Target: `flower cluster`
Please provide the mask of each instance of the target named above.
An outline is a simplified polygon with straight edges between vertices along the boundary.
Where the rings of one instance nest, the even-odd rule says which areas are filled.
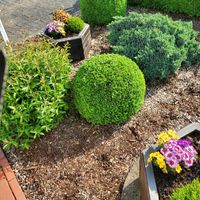
[[[50,23],[47,25],[47,33],[51,35],[56,37],[57,36],[61,36],[59,35],[64,36],[66,35],[65,29],[64,31],[65,24],[63,22],[59,22],[55,21]]]
[[[179,136],[173,130],[169,130],[166,132],[161,132],[161,133],[158,137],[158,139],[159,151],[151,153],[149,157],[148,162],[152,162],[153,164],[157,166],[161,169],[163,173],[168,173],[168,171],[171,171],[179,173],[182,171],[182,167],[180,166],[184,166],[188,168],[192,166],[196,158],[197,154],[197,153],[193,146],[191,141],[184,139],[179,139]]]
[[[53,22],[49,23],[46,28],[45,33],[47,35],[55,39],[59,39],[65,37],[68,33],[71,34],[78,34],[84,27],[84,21],[79,17],[74,17],[69,14],[62,9],[58,9],[53,12]]]

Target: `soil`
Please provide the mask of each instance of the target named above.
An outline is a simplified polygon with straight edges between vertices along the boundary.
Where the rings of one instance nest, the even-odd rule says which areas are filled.
[[[159,132],[169,128],[177,130],[193,122],[200,122],[200,66],[195,66],[185,67],[162,83],[155,83],[147,86],[147,93],[144,105],[140,112],[130,119],[127,123],[120,125],[99,126],[88,123],[72,108],[60,125],[49,133],[33,142],[29,150],[20,150],[13,149],[7,152],[7,156],[28,200],[115,200],[119,199],[123,184],[132,162],[139,156],[140,151],[155,141],[156,136]],[[106,27],[92,27],[92,47],[90,53],[90,57],[96,54],[110,52],[110,46],[105,36],[108,32]],[[73,77],[82,62],[74,63]]]
[[[190,168],[189,169],[183,168],[183,170],[180,174],[172,175],[168,174],[164,174],[157,169],[154,170],[156,181],[157,186],[159,194],[160,200],[165,200],[169,199],[169,197],[173,192],[175,188],[178,188],[192,182],[193,179],[198,178],[200,179],[200,132],[195,132],[189,135],[189,136],[193,141],[193,146],[194,146],[198,153],[198,159],[196,163]]]

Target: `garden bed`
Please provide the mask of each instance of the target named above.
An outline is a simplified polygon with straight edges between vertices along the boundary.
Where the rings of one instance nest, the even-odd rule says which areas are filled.
[[[181,128],[192,122],[200,122],[200,105],[199,101],[200,93],[200,71],[199,66],[191,66],[181,69],[176,75],[170,77],[165,83],[155,84],[147,87],[147,94],[144,106],[141,111],[124,125],[97,126],[89,124],[83,119],[72,108],[61,124],[49,134],[36,140],[31,146],[29,150],[12,150],[7,154],[8,158],[23,189],[28,200],[45,200],[68,199],[72,200],[83,199],[115,200],[119,198],[123,183],[132,161],[139,156],[141,150],[153,143],[156,136],[162,130],[171,128],[176,130]],[[96,27],[92,29],[92,48],[90,52],[90,56],[99,53],[110,52],[108,41],[104,38],[108,30],[104,27]],[[80,62],[77,62],[71,76],[75,74]],[[196,20],[198,24],[200,20]]]
[[[154,169],[155,177],[159,195],[160,200],[167,200],[172,193],[173,193],[174,189],[180,187],[189,183],[191,183],[192,180],[196,178],[200,178],[200,160],[198,159],[196,163],[192,167],[188,169],[184,168],[181,174],[176,174],[178,175],[173,176],[169,174],[164,174],[159,170],[155,168]],[[198,131],[196,131],[188,135],[191,139],[192,138],[194,146],[198,153],[199,156],[200,152],[200,132]]]

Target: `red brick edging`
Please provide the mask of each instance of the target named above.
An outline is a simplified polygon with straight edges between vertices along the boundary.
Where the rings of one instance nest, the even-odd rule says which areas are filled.
[[[9,164],[7,159],[4,154],[1,148],[0,149],[0,200],[26,200],[25,196],[16,178],[14,173]]]

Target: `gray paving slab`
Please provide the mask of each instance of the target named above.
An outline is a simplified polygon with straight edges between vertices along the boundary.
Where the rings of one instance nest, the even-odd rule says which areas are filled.
[[[42,30],[51,20],[52,11],[58,8],[62,8],[72,13],[76,14],[79,10],[79,0],[0,0],[0,18],[2,21],[6,30],[8,36],[11,41],[22,40],[26,37],[32,35],[36,34]]]

